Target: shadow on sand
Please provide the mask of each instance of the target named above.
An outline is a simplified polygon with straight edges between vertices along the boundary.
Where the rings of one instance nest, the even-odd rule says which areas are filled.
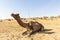
[[[32,34],[33,35],[37,33],[42,34],[52,34],[56,32],[52,32],[52,29],[44,29],[44,31],[42,31],[36,32]],[[31,37],[31,35],[30,35],[27,37]]]
[[[52,29],[44,29],[44,31],[40,31],[37,33],[44,34],[52,34],[56,32],[52,32],[51,33]],[[34,33],[35,34],[38,32]]]
[[[51,32],[52,29],[44,29],[44,31],[39,31],[39,33],[50,34],[52,34],[56,32]]]

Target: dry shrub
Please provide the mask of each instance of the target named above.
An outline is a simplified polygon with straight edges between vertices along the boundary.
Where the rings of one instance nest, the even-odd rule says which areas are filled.
[[[38,18],[41,19],[43,19],[43,17]]]
[[[47,18],[49,17],[46,16],[42,17],[42,19],[49,19]]]
[[[28,19],[35,20],[35,18],[34,18],[30,18]]]
[[[52,18],[56,18],[53,16],[49,17]]]
[[[40,17],[37,17],[33,18],[30,19],[34,20],[38,20],[39,18]]]
[[[11,21],[14,19],[7,19],[5,20]]]
[[[1,23],[3,20],[0,20]]]
[[[56,17],[60,18],[60,14],[59,16]]]
[[[21,19],[24,20],[26,20],[26,18]]]
[[[34,18],[32,18],[32,20],[37,20]]]
[[[24,21],[29,22],[27,20]]]
[[[50,19],[52,20],[57,17],[51,16]]]

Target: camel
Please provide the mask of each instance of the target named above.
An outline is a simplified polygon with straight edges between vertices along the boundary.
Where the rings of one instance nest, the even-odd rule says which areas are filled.
[[[18,22],[19,25],[21,25],[21,27],[23,27],[27,29],[28,30],[23,33],[23,36],[25,34],[25,35],[30,32],[30,35],[31,35],[39,31],[43,31],[44,30],[44,26],[36,21],[35,22],[31,21],[29,23],[25,23],[21,19],[20,17],[19,14],[15,14],[13,13],[11,15]],[[31,32],[30,32],[31,31]]]

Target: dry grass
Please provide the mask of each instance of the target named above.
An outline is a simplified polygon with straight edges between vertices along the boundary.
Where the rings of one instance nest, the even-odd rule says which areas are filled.
[[[60,18],[58,18],[54,19],[53,20],[51,19],[45,20],[47,19],[43,20],[45,19],[41,19],[35,20],[44,25],[45,29],[45,31],[33,34],[31,37],[26,36],[28,35],[24,36],[22,34],[25,30],[26,32],[26,29],[21,27],[15,20],[10,21],[6,21],[6,20],[2,22],[0,22],[0,40],[60,40]],[[29,19],[28,21],[30,21]]]

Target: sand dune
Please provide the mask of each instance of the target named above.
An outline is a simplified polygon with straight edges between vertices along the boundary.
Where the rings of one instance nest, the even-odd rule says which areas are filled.
[[[25,30],[26,32],[26,29],[21,27],[16,21],[16,20],[9,21],[5,20],[1,22],[0,23],[0,40],[60,40],[60,18],[56,18],[58,19],[52,19],[54,20],[50,19],[45,20],[43,19],[38,19],[37,21],[42,24],[44,25],[45,29],[45,31],[36,33],[34,34],[30,37],[28,37],[28,35],[23,36],[22,34]],[[28,21],[30,21],[29,19]]]

